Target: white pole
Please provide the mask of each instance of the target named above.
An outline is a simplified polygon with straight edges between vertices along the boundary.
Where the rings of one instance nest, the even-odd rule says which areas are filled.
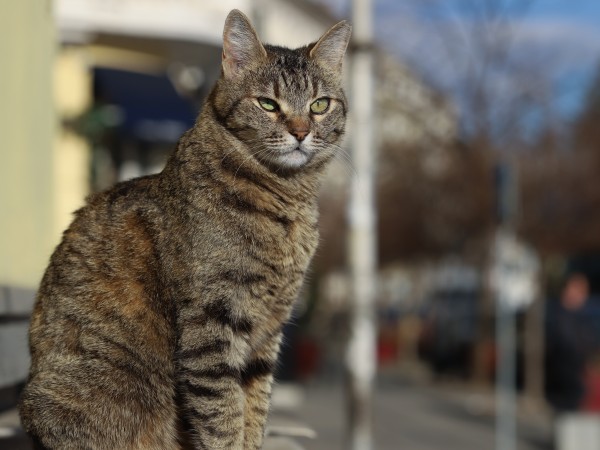
[[[351,66],[351,142],[353,162],[356,170],[356,177],[352,180],[349,210],[349,263],[351,271],[351,333],[347,351],[348,387],[350,412],[349,421],[350,450],[373,450],[372,427],[372,398],[373,382],[376,366],[375,321],[374,304],[376,292],[376,238],[373,176],[375,149],[373,135],[373,52],[372,29],[372,6],[370,0],[353,0],[353,36]]]

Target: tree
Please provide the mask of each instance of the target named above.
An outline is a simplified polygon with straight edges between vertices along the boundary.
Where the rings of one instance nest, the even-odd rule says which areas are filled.
[[[521,223],[521,232],[543,253],[549,255],[554,254],[571,255],[600,249],[600,236],[597,231],[600,227],[600,180],[598,176],[600,169],[600,130],[597,125],[600,121],[600,68],[585,97],[587,101],[572,126],[572,133],[566,138],[561,138],[550,128],[540,136],[536,146],[526,155],[521,158],[523,185],[523,215]]]

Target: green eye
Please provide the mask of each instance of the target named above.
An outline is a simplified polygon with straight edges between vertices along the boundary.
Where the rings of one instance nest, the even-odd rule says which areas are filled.
[[[310,105],[310,109],[312,113],[317,114],[322,114],[327,111],[329,107],[330,101],[328,98],[321,98],[316,100]]]
[[[273,100],[266,98],[260,97],[262,98],[258,98],[258,101],[260,105],[263,109],[267,111],[272,112],[279,110],[279,105]]]

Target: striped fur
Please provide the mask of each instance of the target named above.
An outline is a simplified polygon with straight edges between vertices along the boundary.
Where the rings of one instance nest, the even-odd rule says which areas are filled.
[[[318,241],[316,198],[325,164],[334,155],[345,124],[346,102],[340,86],[340,62],[349,37],[349,26],[341,22],[315,44],[294,50],[261,45],[248,21],[239,11],[233,11],[226,22],[223,73],[209,97],[195,127],[183,135],[162,173],[121,183],[108,191],[90,197],[62,238],[43,277],[31,322],[30,341],[33,366],[19,406],[23,425],[41,449],[260,449],[282,331]],[[301,154],[288,158],[286,147],[299,120],[310,128]],[[309,113],[309,103],[320,97],[332,98],[329,111],[317,117]],[[276,114],[262,110],[255,99],[268,96],[282,105]]]

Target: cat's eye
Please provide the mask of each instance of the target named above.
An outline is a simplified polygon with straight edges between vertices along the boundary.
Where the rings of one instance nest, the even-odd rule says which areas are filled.
[[[274,112],[279,110],[279,105],[273,100],[267,98],[261,97],[257,99],[261,107],[265,110],[270,112]]]
[[[310,105],[310,109],[312,113],[317,114],[321,114],[325,113],[328,109],[329,108],[330,100],[327,98],[320,98],[316,100]]]

